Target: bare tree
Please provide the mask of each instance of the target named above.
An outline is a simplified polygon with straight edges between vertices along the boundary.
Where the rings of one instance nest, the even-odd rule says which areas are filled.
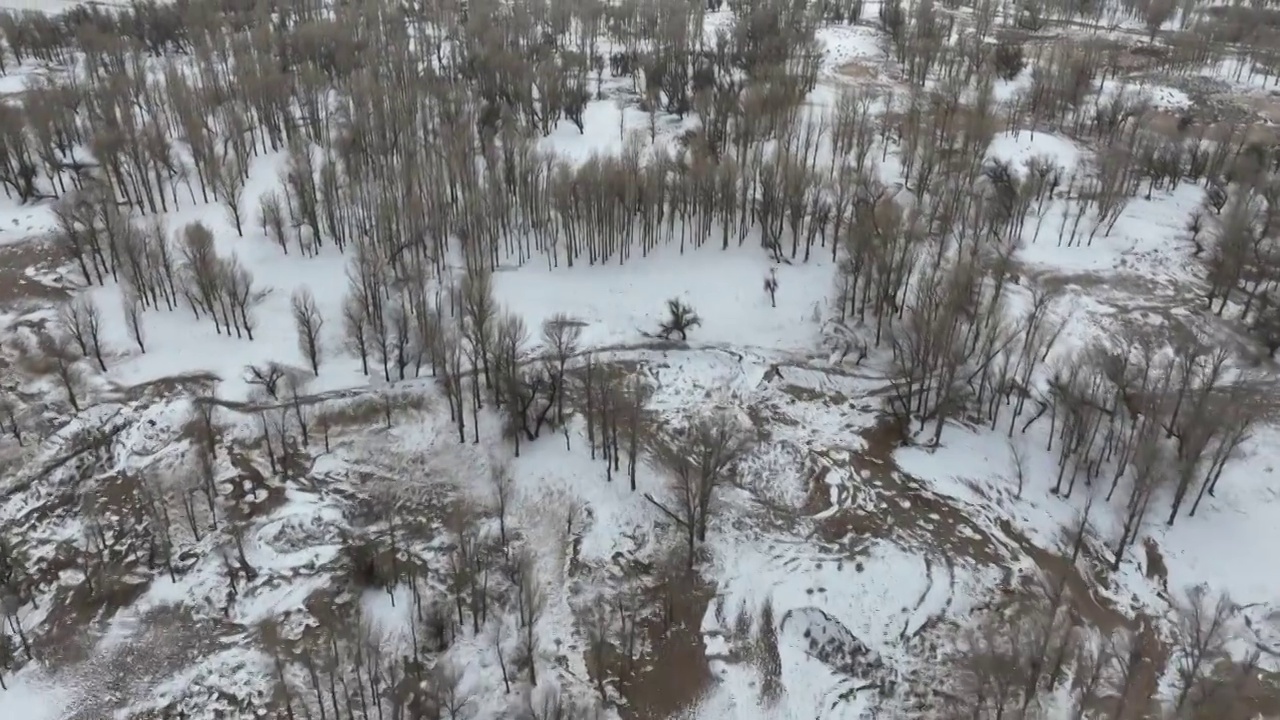
[[[63,331],[74,341],[84,357],[93,357],[102,371],[106,371],[101,339],[102,319],[100,310],[89,296],[83,295],[62,306],[59,318]]]
[[[249,340],[254,340],[253,331],[257,325],[252,311],[267,294],[267,290],[255,287],[253,274],[234,256],[219,263],[222,277],[222,285],[229,310],[227,314],[239,338],[242,329]]]
[[[750,447],[749,440],[735,418],[723,411],[698,417],[690,426],[685,437],[663,450],[663,463],[672,474],[671,487],[671,506],[649,495],[645,497],[684,530],[687,544],[687,568],[692,569],[695,557],[696,544],[705,540],[716,488],[727,479],[727,473]]]
[[[283,366],[275,362],[270,362],[260,365],[249,365],[245,367],[245,383],[261,388],[266,395],[273,400],[280,400],[280,385],[287,373]]]
[[[538,644],[537,625],[545,609],[546,596],[542,581],[537,572],[533,555],[527,550],[509,558],[506,564],[508,575],[516,590],[517,615],[521,634],[521,651],[526,657],[531,685],[537,686],[537,667]]]
[[[1008,441],[1013,471],[1017,484],[1016,497],[1020,499],[1023,493],[1027,473],[1026,468],[1026,455],[1020,443],[1011,438]]]
[[[438,662],[433,669],[430,686],[439,702],[440,707],[448,714],[449,720],[459,720],[466,716],[465,712],[472,704],[472,698],[464,689],[462,685],[462,676],[454,663],[446,659]]]
[[[144,326],[142,320],[142,301],[138,294],[126,289],[122,294],[122,308],[127,330],[142,354],[146,354]]]
[[[320,333],[323,326],[323,319],[316,304],[315,298],[309,289],[302,288],[294,292],[292,299],[292,313],[298,336],[299,348],[309,363],[314,375],[318,375],[321,353]]]
[[[557,395],[557,423],[563,424],[564,375],[568,360],[576,354],[579,347],[582,329],[582,324],[564,313],[558,313],[543,323],[542,332],[543,343],[551,355],[549,362],[553,363],[553,379],[556,387],[562,389]]]
[[[460,443],[466,443],[466,401],[463,384],[465,371],[463,340],[460,332],[454,324],[450,323],[443,326],[436,337],[436,346],[433,351],[438,357],[438,365],[440,369],[439,381],[444,390],[452,418],[457,424]]]
[[[1193,696],[1212,673],[1215,663],[1224,655],[1231,631],[1229,623],[1235,613],[1235,606],[1226,594],[1219,595],[1215,602],[1205,586],[1193,586],[1186,591],[1183,601],[1177,605],[1178,634],[1173,655],[1173,665],[1175,681],[1175,709],[1181,710],[1189,700],[1194,704],[1199,699]]]
[[[463,316],[462,331],[463,336],[467,341],[472,358],[473,371],[478,375],[482,372],[486,387],[493,387],[490,364],[495,321],[499,313],[492,294],[491,277],[487,272],[478,271],[470,273],[465,277],[461,287],[461,296]],[[474,400],[479,404],[478,395]]]
[[[78,396],[83,377],[81,368],[78,363],[79,357],[71,339],[65,334],[46,334],[41,336],[40,347],[42,352],[51,362],[54,375],[61,385],[73,410],[78,413],[81,409]]]
[[[505,634],[505,624],[500,616],[498,620],[495,624],[494,635],[494,650],[497,657],[504,684],[504,691],[509,694],[511,690],[510,682],[511,678],[510,672],[508,668],[508,662],[504,646]]]
[[[363,375],[369,375],[368,361],[370,352],[369,325],[367,314],[359,296],[355,294],[348,294],[343,303],[343,327],[346,347],[348,351],[360,358]]]
[[[279,245],[283,253],[287,255],[289,238],[286,228],[286,222],[280,195],[275,192],[267,192],[260,199],[260,219],[262,228],[268,237]]]
[[[231,151],[220,155],[216,162],[214,179],[214,185],[220,200],[226,208],[229,216],[232,221],[238,236],[243,237],[243,215],[241,207],[242,199],[247,179],[246,160],[237,152]]]
[[[494,463],[490,470],[490,477],[493,488],[495,504],[498,515],[500,539],[504,555],[509,555],[509,541],[507,520],[509,505],[512,499],[513,489],[513,481],[509,466],[504,463]]]
[[[609,623],[609,615],[600,603],[586,610],[586,618],[580,621],[585,631],[586,643],[584,658],[598,694],[603,702],[607,700],[607,683],[611,670],[611,637]]]
[[[1143,19],[1149,35],[1149,41],[1154,42],[1156,35],[1165,22],[1173,16],[1177,6],[1175,0],[1147,0],[1146,4],[1145,15]]]

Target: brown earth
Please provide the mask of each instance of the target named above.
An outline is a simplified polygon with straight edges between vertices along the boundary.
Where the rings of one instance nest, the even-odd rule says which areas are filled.
[[[0,307],[9,308],[26,304],[46,304],[67,299],[70,295],[66,289],[45,284],[28,276],[27,271],[31,269],[49,270],[63,266],[66,259],[61,252],[50,243],[42,241],[32,241],[0,246]]]
[[[693,705],[706,691],[713,680],[704,651],[701,623],[715,590],[694,576],[686,575],[676,579],[672,588],[651,591],[648,606],[659,607],[669,601],[669,617],[651,615],[641,621],[641,632],[650,650],[638,670],[625,682],[619,683],[619,689],[627,704],[618,710],[625,720],[664,720]]]
[[[859,492],[889,499],[871,511],[856,502],[821,521],[820,532],[827,541],[848,543],[851,537],[887,538],[950,559],[962,559],[983,565],[1007,568],[1014,555],[1021,554],[1031,559],[1047,577],[1065,581],[1073,611],[1102,633],[1109,634],[1121,629],[1134,633],[1146,659],[1135,683],[1130,705],[1140,708],[1153,693],[1170,655],[1151,618],[1140,615],[1131,619],[1095,588],[1106,583],[1101,560],[1086,548],[1083,562],[1073,565],[1061,553],[1041,548],[1006,521],[1000,521],[1000,533],[1015,545],[1011,547],[993,536],[952,503],[928,490],[921,482],[902,473],[892,458],[901,434],[893,421],[887,418],[864,433],[865,447],[851,456],[842,468],[826,456],[811,481],[808,509],[813,514],[829,508],[828,488],[823,478],[834,468],[850,470],[858,480]],[[1028,577],[1017,582],[1007,575],[1000,592],[1013,595],[1033,591]],[[1082,568],[1094,568],[1087,576]]]

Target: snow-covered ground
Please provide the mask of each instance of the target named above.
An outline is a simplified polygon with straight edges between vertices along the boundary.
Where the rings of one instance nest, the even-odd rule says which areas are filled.
[[[582,421],[523,445],[516,459],[493,414],[481,415],[480,442],[459,442],[443,394],[426,377],[390,384],[362,375],[359,360],[343,348],[342,306],[349,258],[326,246],[314,258],[280,250],[251,218],[239,238],[224,208],[180,198],[182,206],[164,217],[172,231],[196,220],[211,228],[220,256],[237,258],[267,292],[255,310],[254,340],[219,333],[185,307],[143,314],[146,353],[138,349],[125,324],[120,285],[85,289],[104,315],[107,369],[94,391],[207,372],[218,378],[217,398],[237,402],[253,395],[243,369],[269,361],[305,368],[289,307],[295,291],[310,289],[324,318],[321,368],[306,392],[350,391],[329,409],[377,403],[371,419],[333,430],[332,448],[311,437],[308,475],[275,480],[260,447],[266,416],[221,412],[223,441],[241,456],[219,455],[218,482],[256,508],[242,527],[245,560],[259,572],[228,599],[226,550],[198,543],[176,580],[160,572],[107,623],[85,657],[69,670],[30,662],[0,690],[0,718],[51,720],[98,711],[127,691],[131,711],[157,708],[229,687],[246,696],[268,694],[274,659],[255,644],[264,624],[296,637],[316,626],[309,604],[328,594],[340,610],[361,618],[383,647],[402,651],[413,643],[415,590],[449,605],[441,574],[456,540],[436,505],[461,498],[486,513],[475,531],[489,542],[498,534],[490,472],[508,462],[515,487],[508,518],[546,583],[546,606],[533,652],[567,692],[590,693],[581,624],[583,609],[638,566],[655,566],[680,540],[680,532],[658,507],[670,481],[656,461],[641,462],[634,491],[623,473],[607,481],[603,462],[591,455]],[[808,262],[774,262],[754,238],[722,250],[714,237],[701,249],[670,244],[624,263],[548,268],[541,258],[494,273],[494,298],[534,332],[558,312],[582,321],[582,350],[600,349],[600,361],[632,364],[655,386],[646,410],[664,431],[710,407],[728,407],[748,417],[759,437],[739,483],[722,489],[701,566],[712,595],[698,625],[716,682],[686,713],[695,720],[865,718],[872,670],[852,670],[814,650],[813,635],[865,647],[858,661],[883,663],[898,678],[932,662],[906,640],[936,621],[961,623],[1008,573],[1034,567],[1011,536],[1051,549],[1084,502],[1047,493],[1057,471],[1043,423],[1012,440],[1026,453],[1028,485],[1018,498],[1007,434],[951,423],[937,448],[899,448],[887,459],[920,496],[943,502],[988,537],[1000,559],[954,556],[929,541],[932,522],[874,537],[830,538],[825,524],[861,508],[886,517],[923,510],[876,484],[855,461],[882,414],[887,371],[875,354],[859,365],[830,358],[837,267],[823,248]],[[1113,228],[1088,242],[1064,247],[1057,238],[1069,204],[1051,197],[1039,225],[1030,221],[1016,257],[1028,278],[1067,279],[1056,311],[1066,319],[1061,355],[1100,340],[1149,300],[1160,312],[1191,314],[1172,300],[1202,280],[1180,232],[1205,190],[1185,184],[1132,199]],[[1142,532],[1159,547],[1164,579],[1156,577],[1139,543],[1105,591],[1130,612],[1167,613],[1170,592],[1200,583],[1229,594],[1261,628],[1280,602],[1280,567],[1262,549],[1276,546],[1280,503],[1274,472],[1280,428],[1269,424],[1256,433],[1222,479],[1222,491],[1170,528],[1154,520]],[[76,515],[35,512],[82,481],[94,489],[115,477],[178,476],[194,441],[182,431],[191,405],[184,397],[92,407],[28,455],[28,468],[46,468],[86,427],[121,422],[129,428],[109,444],[104,470],[85,480],[70,471],[18,473],[5,481],[0,519],[50,547],[86,532]],[[623,92],[587,104],[583,131],[564,120],[539,145],[575,165],[633,142],[671,147],[697,120],[659,116],[650,139],[650,118]],[[436,570],[384,590],[347,588],[343,538],[394,532],[366,504],[369,497],[408,509],[436,535],[404,549]],[[446,652],[477,718],[502,717],[510,708],[500,662],[520,643],[510,618],[499,617]],[[1044,157],[1068,174],[1093,167],[1095,151],[1061,134],[1024,130],[997,133],[985,153],[1023,171],[1027,159]],[[767,603],[778,622],[783,702],[762,712],[760,668],[740,657],[739,613],[755,618]],[[887,64],[880,31],[866,22],[821,30],[827,74],[850,63]],[[212,631],[196,660],[133,649],[155,639],[146,628],[165,612]],[[0,243],[22,242],[54,228],[49,206],[0,199]],[[687,301],[703,320],[685,344],[660,347],[652,340],[670,297]],[[241,206],[254,215],[261,195],[278,186],[283,154],[256,158]],[[1119,508],[1099,502],[1095,540],[1105,546],[1119,536]],[[1183,110],[1191,100],[1172,86],[1138,86],[1161,109]],[[827,77],[809,101],[824,108],[847,78]],[[1010,102],[1029,82],[1030,70],[997,88],[998,101]],[[138,678],[122,690],[112,679],[125,660],[138,660]],[[48,623],[48,597],[43,610],[23,609],[22,625],[34,632]],[[380,401],[419,400],[382,426]],[[50,595],[84,580],[75,568],[63,571]],[[0,78],[0,94],[22,90],[21,73]],[[1025,305],[1028,285],[1010,285],[1011,307]],[[890,149],[880,171],[892,178],[899,161]],[[779,284],[773,302],[763,287],[771,272]],[[821,468],[830,493],[812,492]],[[269,479],[257,486],[237,461]],[[708,16],[709,27],[730,21],[722,11]],[[24,321],[54,316],[46,310],[22,315]]]

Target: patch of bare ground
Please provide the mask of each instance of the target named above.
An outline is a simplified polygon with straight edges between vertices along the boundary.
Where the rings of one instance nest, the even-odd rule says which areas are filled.
[[[1048,49],[1052,47],[1074,48],[1092,55],[1103,58],[1102,66],[1119,73],[1127,74],[1149,72],[1165,66],[1170,62],[1171,48],[1138,41],[1137,37],[1127,37],[1084,35],[1071,32],[1048,34],[1024,35],[1022,40],[1028,44],[1028,54],[1033,56],[1037,48]]]
[[[210,394],[218,379],[214,374],[201,371],[192,373],[164,377],[130,386],[122,389],[123,399],[136,402],[154,403],[183,395],[199,397]]]
[[[1170,138],[1179,139],[1201,138],[1216,142],[1229,142],[1270,146],[1280,140],[1280,131],[1268,122],[1234,122],[1226,120],[1203,122],[1195,120],[1187,124],[1184,113],[1165,109],[1156,109],[1148,112],[1143,118],[1143,128]],[[1245,107],[1254,108],[1261,107],[1268,112],[1277,104],[1273,101],[1243,99],[1239,100]],[[1262,115],[1262,111],[1254,109],[1255,114]]]
[[[604,653],[604,681],[614,685],[623,699],[618,711],[623,720],[665,720],[692,706],[706,692],[713,680],[700,627],[716,588],[685,567],[682,551],[657,564],[629,560],[625,553],[614,555],[612,574],[626,576],[638,598],[638,607],[653,609],[634,616],[641,655],[633,660],[612,644]],[[658,377],[647,363],[635,359],[614,357],[595,363],[591,380],[597,388],[625,388],[634,377],[647,385],[657,384]],[[671,440],[659,430],[660,420],[647,410],[638,418],[639,441],[650,456],[658,456]],[[590,408],[599,423],[599,397],[589,406],[583,391],[586,369],[580,364],[566,370],[577,382],[568,383],[565,404],[585,413]],[[569,554],[569,575],[576,577],[592,571],[579,561],[576,539]],[[595,675],[601,670],[592,662],[587,663],[593,686],[602,679]],[[659,346],[638,348],[668,351],[682,349],[665,342]],[[632,420],[623,418],[621,432],[625,436]]]
[[[31,276],[29,270],[45,270],[61,267],[67,258],[50,242],[30,241],[0,246],[0,307],[11,308],[23,305],[63,301],[71,296],[65,288],[47,284]]]
[[[627,677],[617,684],[626,704],[620,708],[620,715],[626,720],[664,720],[689,707],[705,693],[713,680],[704,650],[701,623],[714,593],[713,588],[690,573],[672,573],[645,593],[644,606],[661,608],[660,612],[650,614],[641,620],[639,630],[649,651],[633,672],[622,674]]]
[[[883,64],[870,60],[853,60],[841,66],[836,70],[839,76],[853,81],[860,84],[875,85],[885,82]]]
[[[902,434],[894,422],[887,418],[864,433],[865,448],[839,460],[828,453],[819,453],[818,471],[812,477],[807,510],[814,514],[830,509],[826,475],[836,470],[848,471],[853,479],[851,493],[858,495],[819,522],[819,533],[825,540],[850,545],[850,538],[885,538],[938,555],[1008,569],[1016,554],[1029,558],[1046,577],[1065,581],[1068,598],[1076,615],[1105,635],[1121,629],[1133,633],[1145,659],[1132,687],[1132,707],[1144,706],[1155,690],[1170,656],[1153,619],[1142,615],[1132,618],[1124,614],[1111,600],[1095,591],[1107,582],[1103,561],[1086,547],[1082,563],[1072,564],[1063,554],[1038,546],[1005,519],[999,522],[1001,541],[950,501],[926,489],[921,482],[902,473],[892,458]],[[1035,592],[1031,577],[1015,580],[1008,575],[999,591],[1010,600],[1017,595]]]
[[[285,486],[277,484],[269,483],[261,471],[246,454],[233,450],[228,450],[228,456],[231,464],[237,471],[237,475],[230,479],[224,496],[232,510],[231,517],[234,522],[257,517],[265,517],[284,505],[286,499]]]
[[[966,557],[983,564],[1002,565],[1007,559],[1007,553],[998,541],[964,513],[899,470],[892,456],[902,434],[893,421],[886,419],[862,434],[865,444],[861,450],[850,452],[818,451],[815,455],[816,470],[811,482],[806,509],[813,515],[829,508],[828,474],[833,471],[849,473],[848,496],[838,512],[828,515],[818,523],[818,533],[827,542],[856,545],[859,538],[890,539],[907,547],[918,547],[953,557]]]
[[[141,635],[115,647],[85,664],[65,667],[63,672],[77,679],[80,696],[72,714],[65,716],[65,720],[99,720],[112,716],[122,700],[137,697],[139,692],[170,676],[174,669],[187,666],[217,649],[232,635],[233,629],[213,619],[195,617],[183,608],[174,606],[155,609],[136,621],[135,626],[143,631]]]
[[[62,585],[57,591],[62,597],[49,601],[51,610],[39,629],[42,652],[62,662],[75,662],[83,659],[92,645],[86,641],[86,630],[102,627],[122,609],[132,604],[145,590],[150,576],[139,571],[137,558],[146,556],[138,550],[143,540],[135,535],[123,534],[112,529],[115,525],[136,526],[143,523],[143,503],[139,478],[124,474],[116,474],[95,481],[92,492],[82,494],[78,500],[80,514],[85,520],[85,531],[94,552],[64,545],[58,562],[50,562],[45,569],[45,582],[55,584],[62,572],[70,570],[80,572],[84,579],[72,586]]]

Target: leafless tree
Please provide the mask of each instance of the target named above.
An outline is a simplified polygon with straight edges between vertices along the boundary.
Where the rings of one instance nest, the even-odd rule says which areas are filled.
[[[368,375],[369,371],[368,361],[370,353],[369,324],[366,311],[359,297],[353,294],[348,294],[343,303],[343,325],[345,344],[347,350],[360,358],[363,374]]]
[[[262,228],[266,235],[278,245],[284,254],[288,254],[289,239],[284,211],[280,196],[274,192],[268,192],[261,197],[259,211]]]
[[[611,669],[610,665],[611,653],[609,617],[604,607],[596,605],[586,611],[586,617],[580,621],[585,631],[586,640],[585,659],[596,689],[602,701],[607,701],[607,683]]]
[[[269,362],[261,365],[249,365],[245,367],[245,383],[262,388],[263,393],[273,400],[280,400],[280,386],[288,371],[280,363]]]
[[[69,336],[59,333],[46,334],[40,338],[40,351],[50,361],[54,375],[66,394],[68,402],[76,413],[80,411],[79,394],[83,380],[82,369],[78,362],[80,358]]]
[[[1154,42],[1156,35],[1160,29],[1173,15],[1177,7],[1175,0],[1147,0],[1144,20],[1149,36],[1149,41]]]
[[[76,344],[82,356],[94,358],[102,371],[106,371],[102,345],[102,321],[101,312],[90,296],[83,295],[62,306],[59,319],[62,329]]]
[[[467,275],[461,286],[461,296],[463,317],[464,321],[461,327],[463,336],[467,341],[472,358],[472,369],[478,375],[482,372],[486,387],[493,387],[490,364],[491,352],[498,309],[493,299],[490,275],[486,272],[474,272]]]
[[[684,530],[687,549],[687,568],[692,569],[695,557],[696,543],[705,541],[716,488],[728,479],[728,473],[749,448],[749,440],[735,418],[723,411],[699,417],[693,421],[683,437],[664,450],[663,463],[672,475],[670,496],[672,501],[662,501],[646,494],[647,499]]]
[[[144,325],[142,321],[142,302],[138,294],[126,289],[122,294],[122,308],[127,330],[142,354],[146,354]]]
[[[497,657],[504,684],[504,691],[509,694],[511,691],[511,674],[508,668],[507,654],[504,645],[506,634],[504,629],[505,625],[502,618],[500,616],[495,624],[494,635],[494,650]]]
[[[460,443],[466,443],[466,400],[463,383],[466,370],[464,360],[463,340],[460,332],[454,324],[450,323],[442,327],[436,337],[434,352],[438,356],[439,382],[443,389],[448,402],[452,419],[456,422]]]
[[[294,292],[292,299],[292,313],[298,336],[299,348],[311,366],[313,374],[318,376],[321,353],[320,333],[324,322],[313,295],[309,289],[303,288]]]
[[[248,176],[245,157],[234,151],[221,154],[216,160],[214,180],[214,186],[233,223],[238,236],[243,237],[243,215],[241,207],[243,194]]]
[[[552,376],[556,387],[563,389],[566,365],[571,358],[577,353],[581,338],[582,326],[580,322],[563,313],[557,313],[542,324],[542,337],[544,346],[551,355],[549,362],[553,363],[554,372]],[[562,424],[564,420],[563,403],[564,394],[563,390],[557,394],[556,421]]]
[[[1173,665],[1175,681],[1175,710],[1181,710],[1189,701],[1194,704],[1198,699],[1193,696],[1213,671],[1215,663],[1224,654],[1231,631],[1230,623],[1235,613],[1235,607],[1227,594],[1221,594],[1214,600],[1205,586],[1195,586],[1186,590],[1183,600],[1177,606],[1178,635],[1173,655]]]
[[[528,551],[523,551],[510,557],[506,563],[508,576],[515,588],[517,616],[520,628],[521,650],[526,657],[531,685],[537,686],[537,670],[538,642],[537,625],[545,609],[546,597],[542,579],[537,573],[534,556]]]
[[[495,504],[498,515],[500,539],[504,555],[509,555],[508,512],[514,489],[514,485],[510,467],[504,463],[496,463],[491,466],[490,477],[493,489]]]
[[[466,711],[472,704],[472,697],[464,691],[462,684],[462,676],[456,666],[450,660],[444,660],[437,663],[433,669],[430,686],[439,702],[441,707],[448,715],[449,720],[458,720],[467,716]]]
[[[257,324],[252,311],[262,300],[269,291],[255,287],[253,274],[235,256],[221,261],[220,266],[222,282],[229,311],[225,316],[230,318],[230,323],[239,338],[242,330],[249,340],[254,340],[253,331]]]
[[[1010,452],[1010,456],[1013,467],[1014,476],[1017,483],[1016,497],[1020,499],[1023,494],[1027,471],[1026,466],[1026,456],[1025,451],[1018,442],[1010,438],[1008,442]]]

